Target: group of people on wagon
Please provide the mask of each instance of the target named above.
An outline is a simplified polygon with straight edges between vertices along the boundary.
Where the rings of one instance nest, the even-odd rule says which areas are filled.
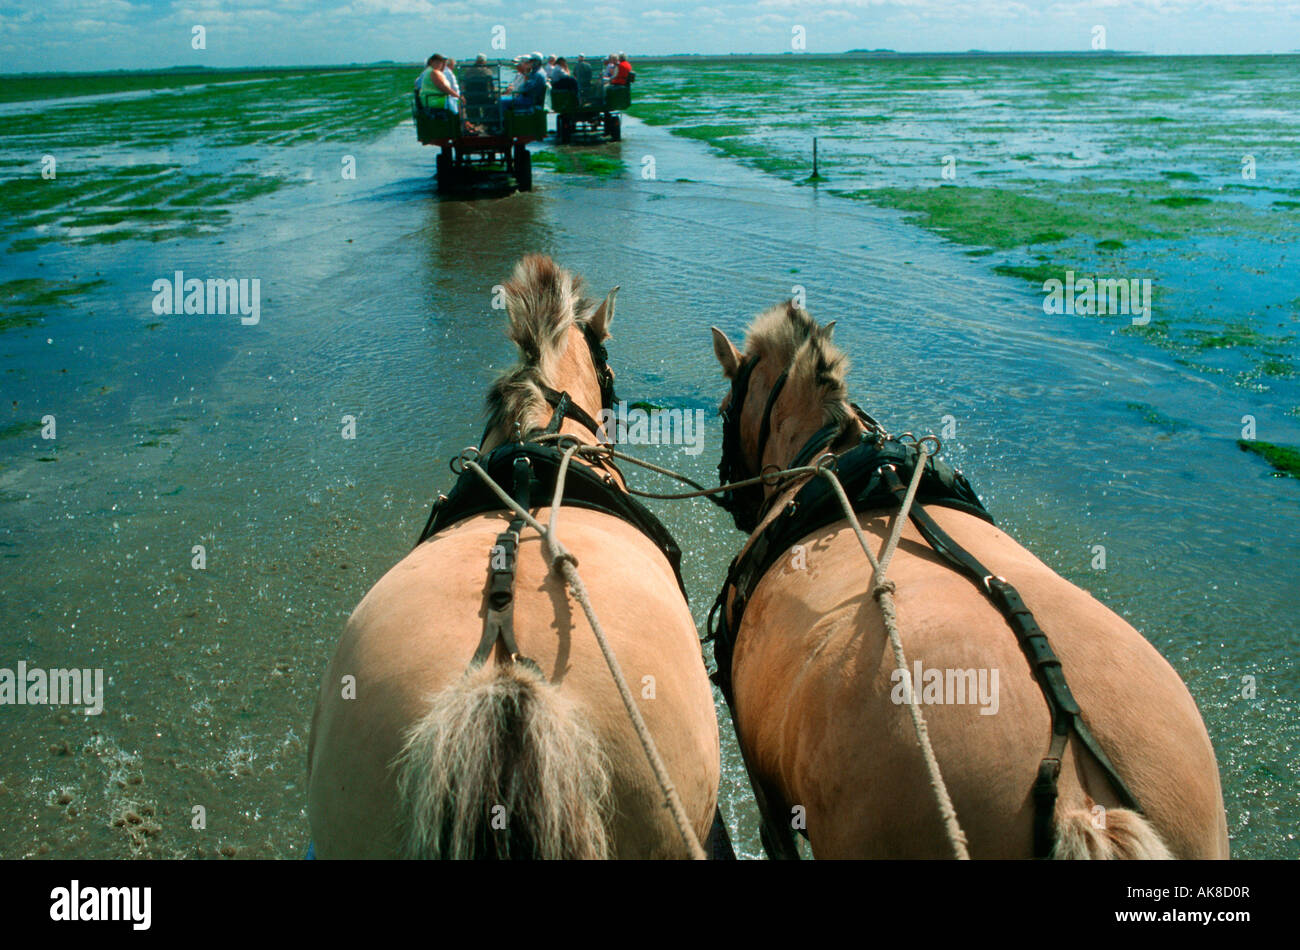
[[[608,55],[600,72],[583,56],[579,54],[571,72],[567,58],[533,53],[516,57],[514,64],[516,74],[501,96],[495,109],[497,119],[503,122],[506,111],[523,113],[544,107],[547,89],[571,90],[585,99],[598,99],[606,86],[628,86],[636,77],[625,54],[615,52]],[[493,68],[482,53],[462,74],[466,88],[462,91],[455,70],[455,59],[435,53],[426,60],[426,68],[415,81],[415,93],[420,106],[428,112],[446,112],[460,117],[475,130],[490,118],[485,109],[492,100]]]

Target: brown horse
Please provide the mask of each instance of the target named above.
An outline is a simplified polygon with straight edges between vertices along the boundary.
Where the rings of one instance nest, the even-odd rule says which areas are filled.
[[[1196,705],[1176,672],[1136,630],[1092,596],[1064,579],[978,513],[936,503],[924,511],[996,579],[1014,585],[1051,641],[1084,720],[1132,799],[1126,798],[1073,731],[1059,759],[1058,798],[1041,811],[1049,847],[1036,850],[1034,787],[1054,723],[1045,696],[1006,618],[981,588],[943,559],[909,520],[889,570],[901,638],[910,665],[920,661],[924,682],[914,683],[938,763],[974,858],[1129,857],[1227,858],[1229,842],[1215,754]],[[801,538],[759,576],[731,640],[730,692],[737,733],[757,790],[773,822],[803,829],[817,858],[937,858],[954,856],[911,722],[900,675],[871,586],[871,569],[847,520],[841,518]],[[848,402],[845,358],[822,327],[792,301],[761,314],[748,330],[743,354],[715,327],[713,348],[733,391],[722,404],[737,430],[723,455],[734,479],[785,469],[792,460],[848,451],[879,437],[872,419]],[[790,503],[810,475],[734,495],[737,524],[759,531],[791,509]],[[859,524],[879,552],[900,507],[895,503],[858,511]],[[971,689],[965,699],[942,689],[955,673]],[[723,610],[734,617],[735,589],[729,585]]]
[[[513,569],[501,538],[513,517],[495,497],[489,504],[435,513],[436,530],[376,583],[353,612],[322,682],[309,745],[309,817],[317,857],[407,857],[670,858],[688,854],[585,617],[544,555],[542,539],[528,527],[519,530]],[[605,507],[622,511],[628,495],[616,470],[592,467],[574,457],[556,534],[577,560],[591,600],[700,841],[709,834],[720,776],[716,715],[692,617],[663,544],[607,509],[570,506],[569,487],[587,484],[587,497],[610,496]],[[522,259],[506,287],[508,333],[523,357],[489,392],[489,421],[479,460],[489,471],[494,458],[524,457],[523,472],[538,471],[550,456],[534,441],[526,458],[518,447],[546,427],[593,444],[592,419],[613,395],[603,347],[613,316],[614,292],[598,305],[580,296],[581,280],[540,255]],[[530,508],[543,525],[550,517],[551,486],[533,486]],[[512,641],[493,632],[513,589]],[[467,471],[450,497],[472,498],[483,486]],[[514,571],[502,601],[497,570]]]

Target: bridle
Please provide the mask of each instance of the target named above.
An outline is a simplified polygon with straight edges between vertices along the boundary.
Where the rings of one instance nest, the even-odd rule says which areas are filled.
[[[526,436],[533,438],[540,434],[558,434],[564,418],[570,418],[587,428],[600,442],[614,441],[595,419],[573,401],[571,396],[565,391],[557,391],[539,382],[539,387],[547,401],[554,408],[551,418],[546,428],[530,431]],[[609,418],[616,400],[614,389],[614,374],[609,366],[606,347],[589,324],[580,324],[598,380],[603,416]]]
[[[752,374],[760,358],[743,360],[733,378],[726,407],[720,410],[723,423],[723,450],[718,468],[720,485],[724,486],[754,477],[745,465],[741,441],[741,420]],[[751,532],[757,524],[759,511],[763,503],[763,492],[761,484],[754,484],[743,488],[732,489],[710,498],[731,515],[738,529],[747,533]],[[788,375],[788,371],[780,377],[769,396],[765,409],[758,453],[760,464],[770,430],[770,413],[775,401]]]
[[[539,436],[559,434],[563,421],[567,418],[577,422],[589,430],[599,442],[613,442],[612,434],[601,427],[600,423],[575,402],[567,391],[558,391],[543,383],[537,382],[538,387],[553,411],[547,425],[523,431],[517,422],[512,441],[519,443],[535,441]],[[602,414],[609,418],[617,399],[614,388],[614,373],[609,366],[606,347],[589,324],[579,324],[588,347],[591,360],[596,373],[600,394]],[[489,422],[479,442],[481,448],[491,434],[493,422]]]
[[[724,486],[758,477],[771,469],[774,473],[780,469],[775,465],[763,466],[759,472],[751,472],[745,464],[741,440],[741,419],[751,377],[760,357],[756,356],[742,361],[732,381],[730,395],[725,409],[719,410],[723,421],[723,447],[721,460],[718,467],[720,484]],[[747,534],[754,532],[771,500],[764,499],[764,483],[756,483],[740,488],[732,489],[710,498],[730,514],[737,528]],[[808,465],[818,450],[838,441],[851,420],[829,422],[814,433],[787,467],[792,468]],[[773,408],[787,381],[790,370],[788,366],[776,380],[764,406],[755,459],[760,466],[771,434]],[[884,430],[877,421],[854,403],[849,403],[856,417],[869,434],[884,435]]]

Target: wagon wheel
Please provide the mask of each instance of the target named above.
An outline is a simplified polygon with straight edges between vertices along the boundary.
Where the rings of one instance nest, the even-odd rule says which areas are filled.
[[[574,127],[574,121],[572,117],[561,115],[559,118],[559,135],[561,143],[569,143],[573,137]]]
[[[531,154],[523,143],[516,143],[514,153],[514,173],[520,191],[530,191],[532,187],[532,169]]]
[[[608,127],[609,136],[614,141],[621,141],[621,117],[615,114],[610,116]]]

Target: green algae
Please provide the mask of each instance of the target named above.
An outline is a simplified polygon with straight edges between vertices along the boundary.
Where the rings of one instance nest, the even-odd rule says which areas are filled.
[[[1238,439],[1237,444],[1242,451],[1258,455],[1266,460],[1277,472],[1278,477],[1300,478],[1300,450],[1294,447],[1279,445],[1259,440]]]
[[[1193,330],[1187,332],[1193,345],[1200,349],[1220,349],[1240,347],[1259,347],[1271,345],[1281,340],[1291,340],[1290,336],[1279,338],[1264,334],[1252,327],[1239,323],[1231,323],[1213,331]]]
[[[302,182],[295,179],[238,171],[218,175],[181,168],[175,165],[151,165],[68,171],[49,181],[37,176],[0,181],[0,210],[6,215],[0,227],[0,242],[9,238],[11,251],[30,250],[49,243],[80,244],[112,244],[127,240],[163,240],[215,230],[229,223],[235,208],[244,202]]]
[[[562,152],[547,150],[539,150],[532,153],[533,164],[551,168],[561,174],[583,175],[606,179],[622,176],[627,173],[627,166],[622,160],[599,154],[570,150]]]
[[[1178,432],[1184,428],[1184,424],[1165,415],[1153,406],[1143,402],[1126,402],[1124,407],[1139,414],[1143,421],[1154,427],[1162,429],[1171,434]]]
[[[55,281],[39,278],[18,278],[0,283],[0,332],[31,327],[40,324],[47,315],[59,308],[67,306],[77,298],[105,284],[103,279],[80,281],[75,280]]]
[[[216,71],[128,74],[108,77],[19,77],[0,99],[49,99],[92,92],[148,91],[153,94],[127,99],[70,103],[55,109],[10,114],[0,129],[0,152],[29,153],[33,142],[58,161],[53,178],[43,178],[44,167],[36,160],[7,165],[13,170],[0,179],[0,246],[17,253],[50,244],[114,244],[131,240],[162,241],[208,233],[230,224],[234,207],[300,181],[287,173],[259,174],[251,169],[227,171],[219,152],[229,148],[273,148],[327,140],[343,145],[368,142],[409,118],[408,94],[414,68],[390,66],[364,69]],[[135,163],[134,154],[171,147],[195,135],[214,153],[215,171],[162,162]],[[111,164],[113,154],[133,155],[131,162]],[[108,161],[86,153],[98,149],[108,156]]]
[[[14,423],[0,427],[0,440],[4,440],[18,438],[41,429],[43,425],[38,421]]]
[[[1162,205],[1172,208],[1180,208],[1207,205],[1211,203],[1211,199],[1203,196],[1185,195],[1173,195],[1159,198],[1153,199],[1153,203]]]

